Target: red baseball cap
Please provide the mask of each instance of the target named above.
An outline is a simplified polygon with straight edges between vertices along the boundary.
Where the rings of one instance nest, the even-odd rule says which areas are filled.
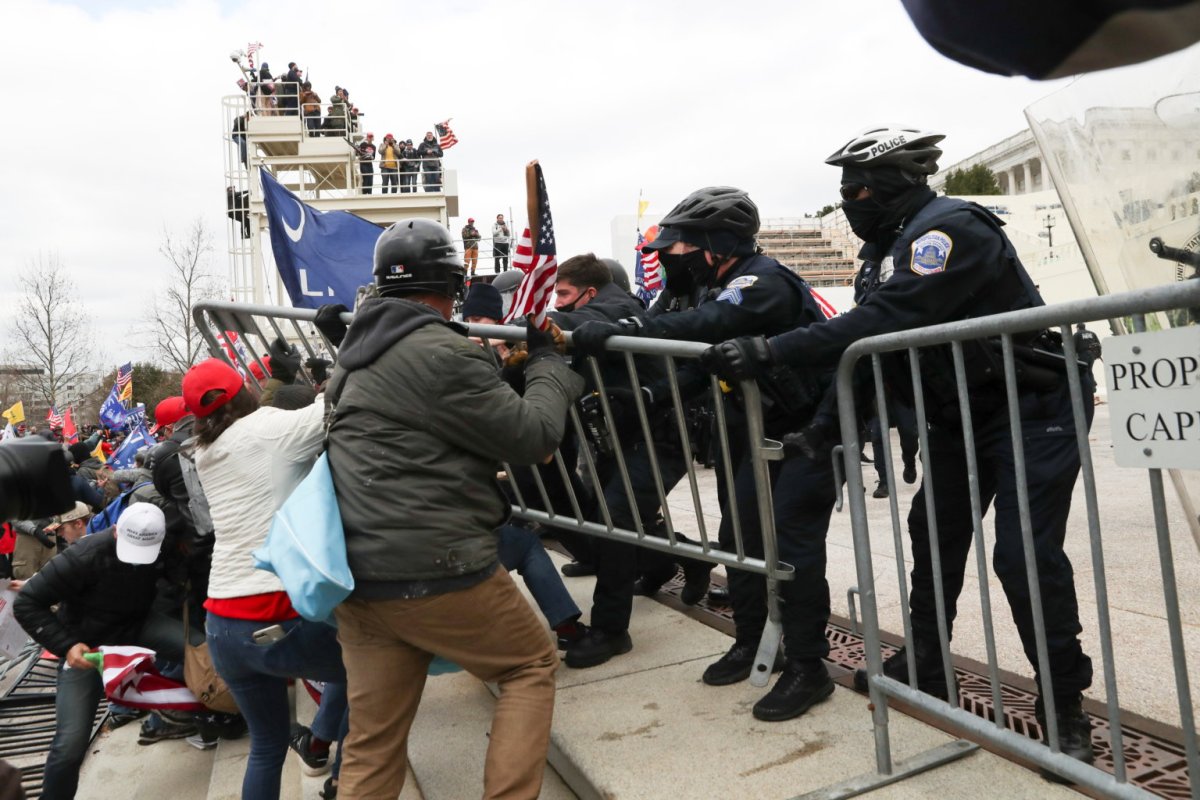
[[[262,381],[266,379],[270,375],[264,375],[263,369],[261,368],[256,360],[249,359],[249,368],[251,373],[257,380]],[[260,361],[264,364],[269,373],[270,367],[270,356],[262,356]]]
[[[476,220],[472,217],[471,217],[467,219],[468,223],[472,223]]]
[[[152,433],[156,433],[160,428],[176,423],[190,413],[182,396],[171,396],[159,402],[156,406],[154,412],[154,420],[155,424]]]
[[[185,375],[182,382],[183,397],[188,408],[196,417],[205,417],[232,400],[237,393],[243,389],[243,377],[224,360],[210,358],[192,367]],[[203,396],[214,390],[223,392],[206,405],[202,401]]]

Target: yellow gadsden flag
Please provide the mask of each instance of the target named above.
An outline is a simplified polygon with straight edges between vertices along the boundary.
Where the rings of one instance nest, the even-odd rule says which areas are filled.
[[[3,412],[2,415],[8,423],[15,425],[25,421],[25,417],[23,409],[23,401],[19,401]]]
[[[104,453],[103,449],[102,444],[97,444],[96,448],[92,451],[90,455],[99,459],[103,463],[107,463],[107,458]]]

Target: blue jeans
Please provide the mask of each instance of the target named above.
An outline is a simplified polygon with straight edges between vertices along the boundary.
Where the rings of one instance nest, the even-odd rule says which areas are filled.
[[[56,726],[45,767],[42,797],[48,800],[69,800],[75,796],[79,775],[79,769],[86,755],[94,725],[96,711],[104,693],[100,673],[94,669],[77,669],[66,666],[65,660],[59,660],[55,700]],[[147,619],[134,642],[125,642],[153,649],[165,659],[182,661],[183,625],[181,621],[153,613]]]
[[[505,569],[520,573],[540,609],[552,627],[580,616],[581,612],[564,585],[558,571],[544,549],[539,538],[530,530],[507,523],[496,530],[499,538],[498,557]]]
[[[229,687],[247,723],[251,738],[251,749],[242,788],[242,800],[277,800],[280,792],[280,778],[290,739],[290,720],[287,691],[287,678],[300,678],[344,684],[346,680],[336,628],[298,618],[277,623],[285,630],[284,638],[266,645],[256,644],[251,637],[254,632],[272,625],[267,622],[227,618],[209,612],[206,623],[208,644],[214,667]]]

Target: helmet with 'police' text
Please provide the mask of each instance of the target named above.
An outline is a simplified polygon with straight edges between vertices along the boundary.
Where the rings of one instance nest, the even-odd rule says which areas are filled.
[[[857,166],[862,168],[895,167],[904,172],[926,176],[935,174],[938,169],[937,159],[942,155],[942,150],[934,145],[944,139],[944,135],[931,131],[895,126],[875,126],[859,133],[827,158],[825,163],[836,166]]]

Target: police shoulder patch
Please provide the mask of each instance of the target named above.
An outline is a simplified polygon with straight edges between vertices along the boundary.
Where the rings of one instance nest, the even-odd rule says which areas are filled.
[[[911,250],[910,269],[918,275],[928,275],[942,272],[946,269],[953,244],[952,239],[942,231],[932,230],[923,234],[912,243]]]
[[[726,289],[738,289],[750,287],[758,280],[758,276],[752,275],[745,275],[734,278],[727,286]]]
[[[740,305],[743,301],[743,296],[740,288],[735,288],[731,286],[722,291],[715,299],[720,302],[727,302],[736,305]]]

